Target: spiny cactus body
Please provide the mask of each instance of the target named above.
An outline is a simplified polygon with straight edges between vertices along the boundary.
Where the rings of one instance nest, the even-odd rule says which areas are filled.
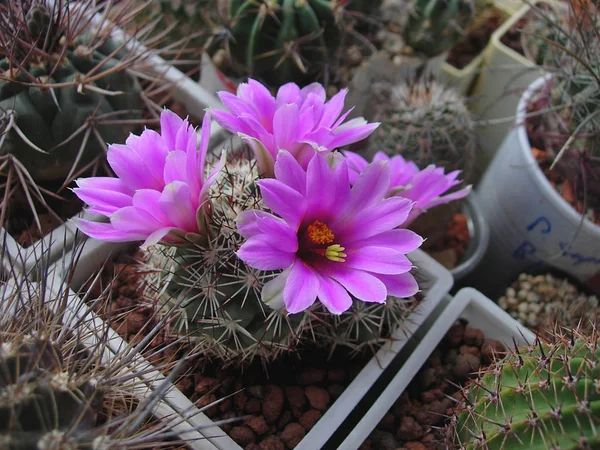
[[[20,0],[0,6],[0,108],[2,120],[3,141],[0,145],[0,155],[12,155],[24,166],[35,181],[64,180],[76,164],[81,168],[104,152],[106,142],[121,142],[132,129],[132,123],[141,119],[141,88],[136,78],[125,71],[128,55],[105,34],[94,30],[82,13],[65,1],[57,1],[53,5],[43,0]],[[84,10],[91,12],[91,7],[79,7]]]
[[[252,76],[263,79],[274,86],[279,86],[291,81],[301,84],[307,84],[322,77],[339,43],[339,31],[337,26],[335,13],[336,1],[332,0],[229,0],[228,11],[232,35],[229,46],[232,59]]]
[[[304,315],[289,316],[282,310],[270,307],[261,300],[262,287],[273,275],[248,268],[235,254],[243,242],[243,238],[237,231],[236,218],[243,210],[260,208],[261,201],[255,181],[259,176],[254,163],[247,160],[240,160],[232,163],[228,163],[211,191],[212,217],[211,235],[204,244],[175,247],[156,246],[150,250],[151,257],[141,272],[146,274],[145,281],[156,292],[162,287],[166,286],[163,296],[163,308],[168,313],[180,313],[174,328],[178,334],[187,335],[209,354],[222,359],[226,363],[236,364],[247,361],[258,355],[268,361],[294,347],[303,328]]]
[[[463,99],[457,92],[434,81],[421,79],[413,83],[402,83],[392,87],[387,84],[382,84],[376,87],[379,98],[375,120],[383,122],[369,140],[369,150],[375,152],[381,150],[391,155],[399,154],[409,161],[413,161],[421,169],[433,164],[445,168],[447,172],[461,169],[463,180],[468,181],[474,164],[476,148],[476,140],[473,121]]]
[[[464,35],[465,31],[474,19],[476,10],[476,4],[482,0],[417,0],[413,2],[413,7],[403,31],[403,38],[407,47],[405,51],[412,56],[427,58],[435,57],[452,48]]]
[[[600,353],[597,330],[590,337],[576,331],[573,335],[558,335],[549,343],[536,343],[532,346],[513,350],[504,358],[497,361],[475,382],[464,390],[466,409],[455,418],[452,434],[456,444],[450,448],[502,450],[531,449],[560,450],[600,448],[600,398],[599,381]]]

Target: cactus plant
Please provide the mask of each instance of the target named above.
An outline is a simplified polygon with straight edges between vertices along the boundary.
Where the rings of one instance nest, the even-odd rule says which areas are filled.
[[[451,448],[470,449],[560,449],[564,450],[598,448],[600,444],[600,417],[598,410],[600,395],[598,388],[598,368],[600,364],[600,349],[598,345],[598,331],[595,327],[591,335],[586,335],[576,330],[554,333],[552,340],[545,342],[537,342],[529,347],[514,349],[483,372],[478,380],[463,390],[466,407],[454,418],[449,434],[454,444]]]
[[[403,38],[406,44],[405,53],[415,57],[430,58],[437,56],[451,49],[463,36],[466,30],[474,19],[480,3],[485,3],[485,0],[415,0],[413,4],[413,9],[410,13],[403,30]]]
[[[227,10],[232,36],[229,45],[230,54],[234,62],[244,69],[250,76],[263,79],[274,86],[280,86],[292,80],[300,84],[306,84],[324,77],[327,67],[339,44],[339,33],[335,14],[336,0],[224,0],[229,2]]]
[[[0,321],[0,447],[7,450],[28,449],[101,449],[163,446],[166,439],[173,438],[171,420],[160,421],[151,417],[156,404],[165,394],[159,390],[148,394],[143,403],[137,399],[138,391],[147,392],[147,387],[140,381],[133,379],[126,366],[131,359],[126,350],[119,359],[109,356],[104,331],[98,328],[95,333],[87,327],[88,316],[78,322],[68,310],[61,293],[55,296],[45,292],[45,288],[23,279],[10,278],[2,287],[2,297]]]
[[[378,99],[375,103],[377,108],[374,119],[382,123],[369,140],[369,150],[373,152],[381,150],[391,155],[400,154],[408,161],[412,161],[421,169],[431,164],[443,167],[448,171],[461,170],[463,179],[468,183],[474,165],[476,149],[476,137],[474,131],[474,123],[462,97],[455,91],[437,82],[422,77],[415,82],[400,83],[392,87],[387,83],[377,83],[374,88]]]

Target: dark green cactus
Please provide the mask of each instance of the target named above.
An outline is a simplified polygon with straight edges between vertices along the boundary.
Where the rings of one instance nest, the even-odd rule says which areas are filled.
[[[69,14],[78,17],[67,2],[57,1],[53,8],[43,0],[22,0],[0,7],[0,33],[3,42],[0,46],[0,108],[4,138],[0,148],[0,156],[10,154],[20,161],[36,182],[65,179],[76,163],[80,168],[105,152],[105,142],[122,142],[133,129],[132,123],[141,120],[142,112],[141,88],[136,78],[125,71],[128,55],[103,33],[99,33],[82,23],[74,25],[64,18]],[[26,23],[24,29],[20,29],[19,23]],[[9,41],[16,42],[14,46],[6,45]]]
[[[348,11],[352,12],[356,12],[368,15],[372,14],[376,14],[383,2],[383,0],[349,0],[345,8]]]
[[[232,36],[229,47],[233,61],[247,72],[250,76],[262,79],[276,87],[291,81],[301,84],[306,84],[323,78],[339,44],[339,31],[336,21],[335,13],[336,1],[332,0],[229,0],[228,13]]]
[[[464,410],[454,419],[450,434],[453,445],[449,448],[499,450],[536,449],[544,450],[595,449],[600,448],[600,392],[599,385],[600,350],[598,343],[597,328],[593,335],[585,335],[577,331],[572,335],[555,335],[552,342],[535,344],[531,346],[512,350],[505,358],[499,359],[483,373],[480,379],[464,389],[465,401]]]
[[[475,18],[476,6],[482,0],[415,0],[403,32],[403,37],[407,47],[405,51],[412,56],[427,58],[435,57],[451,49],[464,35],[465,31]]]

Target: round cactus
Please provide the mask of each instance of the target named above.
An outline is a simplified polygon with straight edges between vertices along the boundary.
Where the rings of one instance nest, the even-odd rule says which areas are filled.
[[[57,1],[54,7],[42,0],[23,0],[0,7],[0,110],[2,121],[3,140],[0,146],[0,155],[12,155],[24,166],[35,181],[64,180],[76,163],[81,167],[105,152],[105,142],[121,142],[132,130],[132,123],[141,120],[142,105],[141,88],[136,78],[125,71],[127,55],[109,37],[85,27],[77,15],[66,2]]]
[[[212,213],[209,239],[203,243],[178,247],[155,246],[149,250],[149,259],[141,271],[145,279],[145,284],[155,292],[166,286],[162,298],[163,310],[167,313],[178,313],[174,329],[176,333],[188,336],[208,354],[222,359],[225,364],[237,364],[251,360],[256,356],[271,360],[296,346],[304,324],[305,315],[288,316],[284,310],[270,307],[261,296],[263,286],[274,275],[252,269],[244,264],[235,254],[243,242],[243,237],[237,232],[236,219],[239,213],[247,209],[260,208],[261,201],[254,180],[258,179],[258,173],[254,163],[247,160],[240,160],[226,165],[211,191]]]
[[[598,409],[600,402],[599,381],[600,352],[597,330],[590,337],[575,331],[574,335],[555,335],[552,342],[536,342],[533,346],[513,350],[504,358],[498,360],[481,375],[480,379],[464,389],[465,407],[453,420],[453,425],[449,431],[454,444],[451,448],[500,450],[533,449],[562,450],[600,448],[600,415]]]
[[[413,56],[429,58],[439,55],[452,48],[463,37],[466,30],[475,17],[476,4],[482,0],[415,0],[403,32],[403,36],[406,46],[405,52]]]
[[[476,137],[472,118],[464,103],[464,99],[454,90],[434,81],[421,79],[413,83],[402,83],[392,87],[388,84],[379,84],[374,87],[378,98],[374,120],[383,122],[369,140],[369,150],[375,152],[381,150],[391,155],[400,154],[407,160],[413,161],[421,170],[431,164],[444,167],[446,171],[461,170],[463,181],[468,182],[474,165],[476,149]]]
[[[335,16],[336,1],[332,0],[224,0],[229,2],[227,10],[232,36],[228,46],[234,62],[241,67],[251,76],[263,79],[274,86],[279,86],[291,81],[301,84],[307,84],[323,77],[330,61],[339,43],[339,32]]]

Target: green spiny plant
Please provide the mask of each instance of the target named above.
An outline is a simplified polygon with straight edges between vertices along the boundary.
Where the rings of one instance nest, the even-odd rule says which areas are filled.
[[[187,336],[205,352],[221,359],[227,364],[237,364],[251,360],[256,356],[271,360],[294,347],[305,325],[304,315],[288,316],[281,310],[271,307],[260,298],[263,286],[273,275],[249,268],[235,254],[243,242],[243,237],[237,232],[236,219],[239,213],[248,209],[260,208],[261,200],[254,182],[259,176],[253,162],[242,159],[227,164],[211,192],[212,212],[210,235],[206,242],[177,247],[155,246],[149,250],[149,258],[141,268],[149,298],[159,292],[165,313],[178,315],[173,328],[177,334]]]
[[[476,149],[476,137],[474,131],[474,123],[462,97],[454,90],[434,81],[422,77],[414,82],[403,82],[392,87],[389,83],[377,83],[374,87],[378,100],[374,119],[383,122],[369,140],[369,150],[373,152],[382,150],[390,155],[401,154],[407,161],[412,161],[422,169],[431,164],[444,167],[446,171],[461,170],[463,179],[468,182],[474,165]]]
[[[346,3],[344,7],[347,11],[360,13],[365,14],[374,14],[381,6],[384,0],[346,0]]]
[[[598,330],[594,327],[592,334],[584,334],[577,330],[556,331],[550,341],[537,342],[528,347],[514,349],[482,372],[479,379],[463,389],[464,405],[454,417],[449,432],[452,448],[498,450],[537,449],[556,450],[600,448],[600,394],[599,383],[600,351],[598,344]]]
[[[49,183],[68,185],[74,177],[86,170],[97,170],[104,160],[107,142],[122,142],[134,128],[142,125],[144,107],[151,104],[132,71],[142,72],[143,55],[126,49],[126,43],[117,43],[111,36],[112,31],[132,20],[133,13],[124,11],[117,22],[98,21],[93,18],[106,7],[105,3],[88,0],[78,2],[39,0],[20,0],[0,3],[0,173],[6,180],[3,190],[1,221],[3,225],[10,199],[20,187],[24,193],[41,230],[34,200],[49,209],[44,197],[57,196],[57,192],[48,190]],[[133,35],[141,39],[149,30],[143,29]]]
[[[336,22],[337,0],[221,0],[229,2],[226,9],[231,31],[229,50],[233,61],[251,76],[263,79],[274,86],[279,86],[291,81],[301,84],[307,84],[324,77],[339,44],[339,30]]]
[[[486,0],[415,0],[403,30],[403,37],[406,46],[405,53],[412,56],[423,58],[429,58],[437,56],[451,49],[464,35],[466,30],[475,18],[478,8],[486,3]]]
[[[7,450],[42,449],[101,449],[150,448],[167,445],[168,438],[175,444],[177,437],[172,431],[177,419],[160,421],[152,416],[156,406],[164,397],[165,388],[148,393],[146,386],[130,372],[133,352],[126,350],[117,358],[107,349],[108,333],[96,325],[95,331],[90,328],[93,319],[84,313],[78,316],[67,307],[67,291],[52,294],[44,285],[31,283],[22,277],[10,277],[0,288],[2,299],[0,308],[0,447]],[[140,391],[146,395],[143,401],[139,400]]]

